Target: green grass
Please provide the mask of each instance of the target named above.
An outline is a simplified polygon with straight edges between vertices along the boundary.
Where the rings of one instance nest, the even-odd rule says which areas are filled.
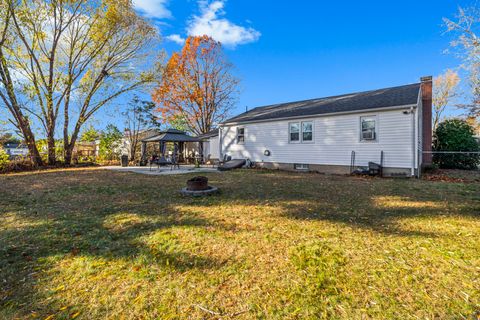
[[[34,173],[0,176],[0,319],[31,318],[46,319],[187,319],[307,319],[311,318],[374,319],[473,319],[480,314],[480,184],[406,180],[372,179],[265,171],[240,171],[209,175],[211,184],[221,187],[221,195],[199,199],[184,198],[178,192],[189,176],[149,176],[92,169]]]

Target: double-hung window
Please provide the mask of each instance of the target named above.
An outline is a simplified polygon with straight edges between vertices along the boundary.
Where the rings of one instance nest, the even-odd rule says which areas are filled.
[[[237,144],[244,144],[245,140],[245,128],[237,128]]]
[[[360,140],[363,141],[376,141],[377,139],[377,125],[376,116],[365,116],[360,118]]]
[[[313,122],[309,122],[311,121],[307,122],[302,122],[302,142],[312,142],[313,140]]]
[[[289,141],[292,143],[296,143],[300,142],[300,123],[290,123],[289,126]]]
[[[289,123],[289,142],[292,143],[306,143],[313,142],[313,121],[305,121],[301,122],[293,122]]]

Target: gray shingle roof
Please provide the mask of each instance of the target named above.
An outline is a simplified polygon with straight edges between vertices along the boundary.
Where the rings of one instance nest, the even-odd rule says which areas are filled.
[[[408,105],[417,105],[421,83],[414,84],[356,93],[302,101],[279,104],[255,108],[251,110],[229,119],[223,123],[232,123],[271,120],[283,118],[311,116],[334,113],[365,111],[381,108]]]
[[[161,132],[158,134],[142,140],[142,142],[161,142],[159,141],[168,142],[195,142],[199,141],[198,138],[194,137],[191,136],[182,131],[175,129],[170,129]]]
[[[218,136],[218,128],[214,129],[204,134],[198,135],[197,138],[200,139],[207,139],[213,137]]]

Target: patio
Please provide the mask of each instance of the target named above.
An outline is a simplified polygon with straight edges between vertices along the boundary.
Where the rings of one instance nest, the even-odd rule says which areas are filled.
[[[123,167],[119,166],[108,166],[103,168],[108,170],[124,172],[130,172],[142,174],[147,175],[175,175],[193,173],[217,173],[221,172],[216,169],[218,168],[207,167],[203,167],[197,168],[193,165],[181,165],[180,167],[172,170],[169,166],[157,168],[157,166],[152,166],[151,168],[148,166]]]

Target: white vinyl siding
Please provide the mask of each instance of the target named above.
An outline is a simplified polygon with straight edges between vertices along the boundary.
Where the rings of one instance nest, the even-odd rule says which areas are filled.
[[[219,159],[219,138],[218,136],[214,136],[203,142],[204,154],[204,155],[205,160],[210,153],[211,158],[214,159]]]
[[[412,125],[411,116],[403,113],[404,109],[365,113],[318,117],[296,121],[292,120],[285,120],[247,124],[241,124],[248,134],[248,138],[243,145],[236,144],[237,126],[224,126],[221,131],[222,135],[221,142],[222,154],[229,154],[233,159],[248,158],[255,162],[264,162],[312,164],[350,166],[351,152],[356,151],[356,166],[367,166],[369,161],[380,163],[380,153],[384,150],[384,163],[385,167],[404,168],[411,168],[413,151],[412,136]],[[290,143],[289,123],[300,123],[307,121],[313,121],[313,143]],[[367,143],[360,141],[360,117],[376,116],[377,143]],[[271,156],[265,156],[264,154],[265,150],[270,150]]]

